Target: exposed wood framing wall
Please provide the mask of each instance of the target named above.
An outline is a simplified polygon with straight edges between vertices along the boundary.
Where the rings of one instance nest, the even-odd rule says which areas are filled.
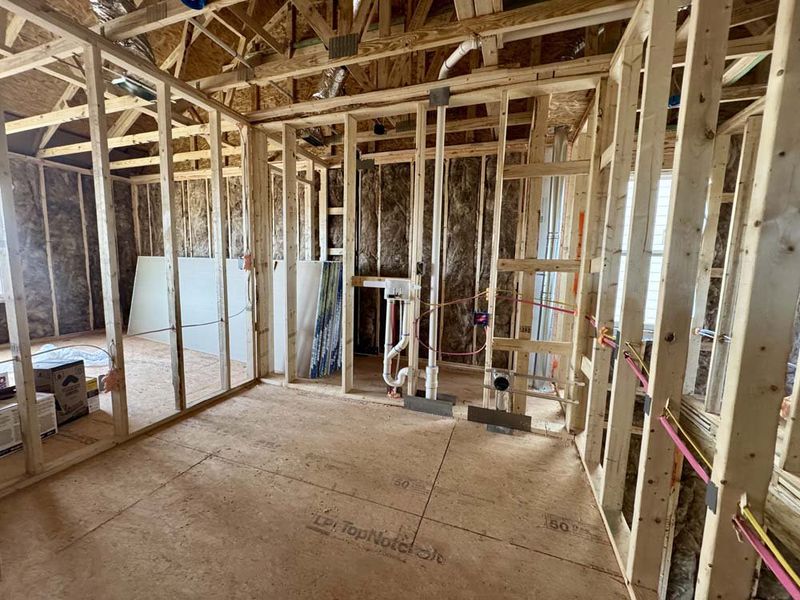
[[[54,43],[83,51],[88,101],[81,118],[88,118],[91,140],[84,149],[91,152],[99,255],[98,268],[93,268],[91,213],[85,208],[86,192],[92,190],[83,170],[36,161],[39,173],[27,183],[39,189],[43,218],[51,211],[55,197],[70,196],[74,199],[77,247],[82,252],[75,275],[86,274],[91,325],[98,326],[97,310],[91,305],[102,299],[107,350],[110,355],[113,439],[99,441],[85,449],[48,461],[43,460],[32,387],[22,382],[32,382],[29,336],[25,312],[23,275],[20,268],[9,155],[4,134],[0,138],[0,212],[4,236],[0,254],[7,258],[0,264],[0,274],[10,302],[6,303],[10,337],[17,364],[17,384],[25,392],[20,403],[27,474],[0,485],[0,494],[6,494],[179,417],[189,414],[228,394],[252,385],[252,379],[235,388],[230,388],[225,260],[229,253],[226,196],[224,179],[222,129],[231,130],[231,121],[246,126],[244,117],[144,62],[107,39],[81,27],[38,2],[9,2],[4,7],[65,38]],[[160,202],[156,189],[147,203],[126,182],[121,185],[126,196],[130,191],[130,207],[155,212],[147,222],[159,225],[167,266],[171,360],[176,414],[132,433],[128,423],[123,342],[124,314],[121,287],[123,258],[127,277],[128,264],[145,242],[139,222],[130,215],[130,241],[117,245],[119,208],[115,202],[121,179],[110,176],[109,145],[103,67],[103,60],[115,62],[153,84],[158,92],[158,130],[149,134],[160,146],[156,164],[160,164]],[[175,191],[171,139],[175,133],[170,104],[175,97],[187,100],[210,112],[209,134],[211,163],[209,192],[213,209],[215,256],[218,264],[217,293],[219,308],[222,394],[216,393],[191,407],[186,408],[181,337],[178,250],[181,239],[177,216],[182,214]],[[51,262],[49,273],[52,304],[58,303],[53,227],[45,227],[45,238]],[[75,191],[60,188],[49,197],[44,190],[49,189],[48,173],[67,172],[77,180]],[[252,236],[245,232],[252,220],[249,197],[242,200],[243,244],[249,244]],[[245,168],[250,161],[266,164],[266,144],[261,144],[245,157]],[[90,274],[99,269],[103,292],[92,293]],[[147,231],[147,243],[151,251],[158,237]],[[256,371],[254,353],[249,372],[253,377]],[[59,323],[60,313],[54,312],[53,326]],[[262,369],[269,372],[268,354]],[[172,7],[181,11],[179,1]]]

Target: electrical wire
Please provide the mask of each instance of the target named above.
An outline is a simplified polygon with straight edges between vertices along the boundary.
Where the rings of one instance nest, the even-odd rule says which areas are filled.
[[[642,370],[649,380],[650,374],[649,370],[646,365],[644,360],[630,343],[630,342],[626,341],[625,344],[631,354],[635,357],[639,364]]]
[[[754,530],[756,534],[772,553],[797,586],[800,587],[800,576],[794,571],[785,558],[769,537],[766,532],[757,520],[747,505],[740,507],[741,513]]]
[[[471,301],[477,298],[488,294],[488,289],[472,296],[453,300],[436,304],[424,303],[431,308],[418,316],[414,321],[414,336],[422,347],[431,352],[443,355],[452,356],[469,356],[476,355],[483,351],[486,347],[486,343],[476,350],[467,352],[449,352],[432,348],[425,343],[421,338],[419,333],[420,323],[421,319],[429,315],[435,310],[442,307]]]
[[[678,420],[670,410],[668,403],[664,411],[666,416],[669,418],[676,428],[693,448],[695,452],[709,469],[713,468],[711,463],[701,450],[698,445],[682,426]]]
[[[513,301],[522,304],[530,305],[546,309],[555,310],[553,311],[574,315],[576,310],[567,308],[545,304],[541,302],[528,300],[509,296],[499,296],[496,298],[500,300]]]
[[[125,337],[137,337],[155,333],[170,331],[174,328],[171,327],[166,327],[164,328],[134,333],[127,333]],[[222,319],[216,319],[207,322],[182,325],[180,329],[185,329],[206,326],[222,322]],[[248,310],[251,306],[246,306],[239,311],[227,317],[228,321],[240,315]]]

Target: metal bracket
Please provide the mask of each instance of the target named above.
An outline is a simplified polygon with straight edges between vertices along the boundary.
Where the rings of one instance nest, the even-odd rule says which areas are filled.
[[[450,90],[449,86],[445,87],[437,88],[430,90],[429,99],[430,106],[434,107],[443,106],[449,106]]]
[[[530,432],[531,430],[531,417],[526,415],[512,413],[475,406],[468,406],[467,420],[486,424],[496,426]]]
[[[645,395],[644,400],[644,413],[646,416],[650,415],[652,403],[652,399],[649,395]]]
[[[410,396],[406,395],[404,398],[404,408],[418,412],[423,412],[448,417],[453,417],[453,403],[445,400],[434,400],[416,396]]]
[[[710,509],[712,513],[716,514],[718,498],[718,490],[717,486],[712,482],[714,481],[709,481],[706,488],[706,494],[705,499],[707,508]]]
[[[329,59],[337,59],[354,55],[358,53],[359,34],[355,33],[350,33],[348,34],[336,36],[329,38]]]

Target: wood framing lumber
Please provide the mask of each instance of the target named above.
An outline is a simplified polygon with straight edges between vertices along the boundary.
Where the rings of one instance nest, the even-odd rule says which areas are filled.
[[[411,222],[409,270],[409,277],[415,285],[421,286],[422,274],[418,266],[422,262],[423,254],[425,177],[425,158],[427,110],[424,103],[419,103],[416,110],[415,145],[415,153],[413,165],[413,200]],[[415,397],[419,376],[419,341],[417,336],[411,336],[408,349],[409,372],[407,382],[407,395]],[[412,318],[415,322],[419,317],[421,310],[421,300],[417,292],[412,299]]]
[[[540,3],[521,8],[448,23],[433,24],[419,29],[362,41],[357,54],[335,59],[329,58],[326,48],[317,48],[313,52],[299,53],[291,58],[275,56],[250,71],[242,69],[208,77],[193,82],[199,89],[208,92],[280,80],[290,77],[303,77],[320,73],[329,68],[357,65],[380,59],[402,56],[408,53],[456,45],[476,35],[482,38],[495,35],[519,32],[525,37],[533,37],[629,17],[636,3],[630,0],[546,0]],[[321,24],[317,23],[322,39],[328,39]],[[306,0],[298,0],[295,5],[311,4]]]
[[[16,398],[25,458],[26,473],[32,475],[43,471],[43,455],[39,424],[39,417],[33,373],[25,288],[21,260],[22,251],[20,246],[6,134],[0,130],[0,273],[16,389]]]
[[[531,273],[546,272],[553,272],[574,273],[580,271],[580,261],[567,259],[540,259],[529,258],[525,259],[499,259],[497,265],[497,270],[502,272],[507,271]]]
[[[571,342],[543,340],[517,339],[500,337],[494,337],[493,342],[494,350],[519,351],[523,350],[530,354],[539,353],[567,355],[571,350],[572,346]]]
[[[66,40],[62,38],[57,38],[39,46],[0,58],[0,78],[11,77],[51,63],[55,59],[64,59],[79,50],[80,45],[71,40]]]
[[[490,265],[496,265],[499,259],[500,247],[503,192],[503,174],[505,166],[509,96],[508,91],[503,91],[501,97],[498,131],[495,188],[494,192],[491,246],[491,260]],[[490,268],[488,301],[489,323],[485,330],[486,339],[485,346],[485,368],[483,398],[483,408],[490,408],[489,403],[491,395],[491,371],[493,364],[493,354],[495,337],[494,332],[496,313],[498,272],[496,268]]]
[[[178,258],[178,230],[174,215],[175,203],[171,131],[172,111],[169,85],[159,81],[156,85],[158,100],[159,151],[160,185],[163,231],[163,243],[165,262],[168,317],[169,327],[170,362],[175,408],[179,411],[186,408],[186,397],[180,292]]]
[[[221,116],[218,111],[211,111],[209,115],[209,127],[211,154],[210,179],[213,243],[213,252],[216,268],[217,313],[219,321],[218,328],[219,359],[220,367],[220,381],[223,392],[231,388],[229,319],[227,268],[228,233],[227,220],[227,201],[223,191],[223,161],[221,153]]]
[[[245,0],[214,0],[207,2],[204,8],[197,10],[188,7],[180,0],[162,0],[154,4],[138,9],[99,25],[92,27],[90,31],[100,34],[108,41],[120,41],[158,29],[210,11],[215,11]],[[80,50],[81,46],[73,37],[56,39],[12,55],[8,57],[0,59],[0,78],[8,77],[37,67],[46,65],[74,54]],[[31,20],[20,11],[15,14],[16,18]],[[46,11],[51,13],[58,12],[48,7]]]
[[[296,362],[297,318],[297,265],[298,247],[297,236],[298,206],[297,195],[296,132],[291,126],[285,125],[283,129],[283,184],[282,197],[283,219],[283,242],[286,277],[286,285],[282,298],[286,308],[287,321],[285,327],[283,343],[284,349],[284,383],[288,384],[296,380],[297,373]]]
[[[580,256],[581,249],[582,221],[580,208],[585,205],[586,176],[577,176],[567,180],[565,196],[563,223],[561,229],[559,255],[563,257],[567,257],[575,255]],[[558,278],[557,300],[565,306],[576,307],[577,275],[570,277],[562,277]],[[576,320],[565,315],[557,319],[553,336],[557,339],[572,340]],[[587,136],[585,131],[581,131],[568,151],[568,155],[574,158],[583,158],[589,156],[590,150],[587,143]],[[568,380],[569,360],[559,360],[556,366],[554,374],[559,386],[567,393],[569,384]],[[576,272],[580,272],[580,259],[577,257],[578,267]],[[587,103],[587,107],[591,108],[591,103]]]
[[[678,0],[667,2],[650,0],[650,30],[646,43],[646,58],[642,88],[640,125],[638,132],[630,216],[627,227],[628,252],[625,271],[619,292],[622,299],[619,323],[619,339],[623,344],[628,342],[639,352],[643,350],[644,311],[649,277],[659,182],[661,177],[671,81],[672,66],[670,58],[675,42]],[[622,511],[636,393],[639,383],[624,361],[616,360],[613,374],[599,498],[602,509],[609,514],[618,514]]]
[[[604,68],[609,65],[603,56],[560,63],[559,67],[549,67],[540,66],[489,71],[451,78],[447,82],[451,92],[449,108],[485,103],[487,98],[498,99],[503,92],[507,90],[510,99],[571,92],[591,89],[595,87]],[[413,113],[418,102],[428,100],[431,90],[442,85],[436,82],[426,82],[420,84],[393,89],[298,103],[249,113],[248,118],[268,129],[277,130],[284,121],[296,127],[307,127],[327,124],[346,114],[356,115],[360,118],[374,118]],[[555,68],[556,77],[537,80],[537,76],[551,71]]]
[[[250,29],[278,54],[284,54],[286,50],[285,45],[276,39],[245,10],[238,6],[233,5],[228,9],[246,26]]]
[[[107,127],[103,96],[102,58],[98,46],[86,45],[83,53],[86,77],[95,200],[96,207],[106,343],[117,382],[111,392],[115,439],[125,439],[129,433],[123,345],[122,319],[119,290],[119,271],[113,191],[108,159],[109,153],[106,134]]]
[[[756,564],[756,554],[750,545],[738,543],[730,522],[745,494],[747,504],[757,519],[763,520],[765,501],[772,475],[780,407],[784,392],[787,359],[792,347],[792,333],[797,299],[800,294],[800,263],[795,256],[800,243],[800,201],[795,190],[800,183],[796,166],[800,156],[800,124],[795,113],[800,94],[800,8],[796,2],[781,0],[780,5],[760,142],[747,221],[754,225],[745,229],[743,245],[747,250],[741,258],[741,271],[731,345],[725,380],[725,400],[722,405],[711,479],[717,490],[716,511],[707,511],[698,572],[697,593],[709,597],[746,597],[752,588]]]
[[[273,254],[272,209],[273,204],[270,168],[267,162],[268,142],[264,133],[253,127],[248,127],[244,133],[249,209],[252,216],[252,243],[250,250],[252,257],[255,295],[256,361],[255,375],[260,378],[269,376],[274,371],[272,322],[273,314]]]
[[[607,82],[605,78],[600,81],[595,92],[593,106],[587,126],[590,151],[590,168],[586,184],[585,204],[582,208],[584,215],[583,238],[581,260],[576,298],[576,315],[587,315],[592,309],[592,291],[593,275],[591,267],[594,251],[598,241],[603,206],[600,192],[602,180],[600,165],[602,150],[607,142],[607,131],[610,127],[611,115],[606,113],[607,103]],[[576,382],[581,381],[581,357],[586,354],[586,341],[590,334],[588,321],[582,317],[577,319],[573,332],[573,345],[569,363],[569,380]],[[586,405],[584,387],[572,384],[568,392],[568,397],[579,403],[568,405],[566,413],[566,429],[573,433],[584,426]]]
[[[24,17],[33,23],[79,45],[89,44],[101,51],[105,58],[147,81],[161,80],[170,84],[174,94],[209,111],[218,110],[227,118],[234,122],[247,125],[246,119],[220,102],[212,99],[190,85],[160,70],[156,66],[112,41],[80,25],[71,19],[52,9],[46,0],[0,0],[0,7]],[[180,4],[180,0],[167,0]]]
[[[720,336],[729,334],[732,328],[736,294],[738,286],[743,235],[747,224],[747,219],[753,188],[753,182],[763,117],[757,114],[747,119],[740,154],[740,159],[725,256],[716,322],[714,330],[719,333],[712,342],[711,358],[709,364],[704,405],[707,411],[714,414],[720,414],[724,379],[730,344],[722,340]],[[786,439],[790,437],[791,423],[787,421]],[[781,458],[787,458],[785,452]]]
[[[504,179],[533,178],[550,177],[580,175],[584,175],[588,173],[590,161],[586,159],[557,162],[552,162],[533,164],[510,165],[505,168],[504,175]]]
[[[356,146],[357,122],[353,116],[346,114],[344,122],[344,193],[344,208],[343,247],[342,251],[343,269],[342,338],[342,393],[348,393],[353,389],[354,368],[354,289],[352,283],[355,264],[355,248],[357,165],[357,150]]]
[[[724,72],[722,81],[724,86],[728,86],[738,81],[769,56],[772,49],[764,52],[736,59]],[[766,28],[765,35],[770,35],[774,30],[774,24]]]
[[[588,380],[592,375],[592,368],[591,359],[582,354],[580,361],[580,370]]]
[[[519,287],[522,302],[517,304],[517,316],[514,329],[514,337],[519,338],[523,336],[531,339],[534,308],[533,304],[536,284],[535,271],[527,269],[543,266],[538,260],[539,236],[543,183],[542,178],[532,178],[526,182],[523,211],[519,219],[520,240],[522,260],[528,263],[521,266],[518,261],[516,267],[524,266],[526,269],[517,269],[522,276]],[[540,166],[544,163],[550,96],[541,96],[536,98],[530,129],[527,157],[527,166]],[[527,394],[530,381],[526,378],[522,377],[514,379],[515,391],[512,397],[512,413],[525,414],[527,403]],[[516,372],[528,374],[530,369],[530,355],[523,350],[513,354],[513,367]],[[505,259],[499,259],[496,266],[497,270],[501,270]],[[505,180],[509,167],[505,167],[503,176]],[[556,264],[549,264],[547,268],[555,268]]]
[[[325,48],[328,48],[330,41],[337,34],[319,13],[309,0],[291,0],[294,5],[321,39]],[[347,60],[337,66],[346,66],[356,81],[365,89],[372,89],[371,82],[367,73],[359,63]],[[341,15],[347,14],[348,23],[340,23],[340,26],[344,25],[344,31],[340,31],[339,34],[349,33],[350,25],[352,25],[352,5],[349,12],[340,6],[340,19],[345,18]],[[301,57],[294,54],[284,59],[296,63]],[[254,73],[258,71],[260,67],[256,67]],[[291,75],[292,78],[298,75]]]
[[[485,155],[495,155],[497,150],[496,142],[483,142],[479,143],[445,146],[445,159],[480,156]],[[388,151],[362,154],[361,158],[365,160],[374,160],[376,164],[388,164],[400,162],[410,162],[415,160],[416,149]],[[507,141],[507,151],[512,152],[521,152],[527,149],[527,140],[521,139]],[[430,147],[425,149],[425,160],[433,160],[434,148]]]
[[[639,96],[639,81],[642,62],[642,43],[631,43],[621,52],[619,68],[612,70],[611,77],[617,94],[613,128],[614,134],[612,145],[614,150],[609,169],[601,250],[602,265],[600,270],[594,315],[597,329],[611,332],[614,328],[614,313],[619,283],[620,262],[630,169],[632,161],[637,108]],[[590,471],[594,471],[600,464],[603,441],[603,424],[606,420],[606,409],[609,374],[611,366],[612,348],[602,342],[602,336],[597,336],[592,344],[592,360],[593,374],[588,383],[586,424],[580,439],[584,463]]]
[[[156,157],[148,156],[134,159],[124,159],[110,162],[110,170],[117,170],[142,167],[160,164],[160,157]],[[173,163],[210,159],[211,154],[210,150],[196,150],[192,151],[173,153],[172,157]],[[241,152],[241,148],[237,146],[225,146],[221,149],[223,157],[236,156]]]
[[[628,558],[628,576],[633,585],[658,591],[663,574],[668,570],[673,526],[672,511],[677,501],[679,482],[672,474],[683,463],[676,455],[674,444],[666,432],[657,422],[669,400],[672,412],[679,410],[690,332],[695,279],[700,246],[697,232],[702,230],[705,206],[696,199],[706,197],[717,122],[730,19],[731,3],[723,1],[693,4],[682,90],[682,102],[678,124],[678,141],[673,165],[669,215],[658,305],[659,320],[656,325],[649,383],[650,409],[645,419]]]
[[[766,97],[762,97],[752,103],[735,115],[731,117],[719,126],[718,131],[718,135],[730,135],[742,131],[749,117],[763,113],[766,105]]]
[[[160,0],[114,19],[102,25],[103,36],[112,40],[124,39],[166,27],[172,24],[181,22],[191,17],[196,18],[205,14],[218,11],[224,8],[231,7],[245,0],[206,0],[204,7],[199,9],[191,8],[180,0]]]
[[[716,244],[721,206],[730,148],[730,136],[716,136],[715,141],[711,177],[706,204],[705,218],[695,284],[695,295],[691,330],[705,327],[706,309],[716,248]],[[689,340],[687,363],[684,378],[684,393],[694,394],[699,364],[702,338],[697,335],[692,335]]]
[[[157,129],[150,131],[126,135],[115,138],[108,138],[107,142],[109,149],[119,148],[148,143],[157,142],[159,133]],[[91,150],[91,142],[80,142],[73,144],[58,146],[44,149],[39,152],[39,158],[49,158],[87,152]],[[176,139],[198,135],[208,135],[211,127],[206,123],[173,128],[171,138]],[[228,132],[237,130],[236,124],[226,122],[221,127],[222,131]]]
[[[473,131],[483,129],[495,128],[497,124],[497,116],[448,120],[445,127],[446,133]],[[358,143],[389,140],[394,139],[412,138],[416,136],[414,130],[406,130],[388,129],[384,134],[377,134],[370,130],[366,131],[360,131],[357,139]],[[528,125],[531,121],[532,116],[530,112],[526,111],[509,114],[508,126],[521,125]],[[325,140],[326,144],[339,145],[343,142],[340,136],[332,136]],[[426,125],[425,133],[432,136],[435,132],[435,124]]]
[[[201,169],[197,170],[193,170],[175,171],[174,176],[176,181],[181,181],[203,179],[209,179],[211,175],[210,169]],[[159,177],[157,173],[154,174],[138,175],[132,176],[127,178],[129,182],[135,184],[150,183],[154,183],[159,181]],[[241,176],[243,170],[238,166],[233,167],[223,167],[223,177]]]
[[[330,211],[328,195],[328,177],[329,175],[327,167],[319,170],[320,178],[319,201],[318,217],[319,221],[320,260],[325,261],[329,260],[328,253],[329,246],[328,237],[328,220],[330,215]]]

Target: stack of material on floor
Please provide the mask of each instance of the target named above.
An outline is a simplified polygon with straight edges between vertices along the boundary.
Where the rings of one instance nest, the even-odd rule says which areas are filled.
[[[0,401],[0,457],[22,449],[23,444],[17,400]],[[40,434],[43,439],[57,432],[55,400],[54,395],[49,393],[37,393],[36,398],[40,429]]]
[[[314,336],[311,357],[310,378],[321,378],[327,376],[341,368],[341,338],[342,286],[342,262],[324,262],[320,284]]]
[[[58,426],[89,414],[85,372],[83,360],[66,362],[48,357],[44,359],[38,359],[33,363],[34,370],[35,384],[37,392],[46,392],[51,393],[55,396]]]

